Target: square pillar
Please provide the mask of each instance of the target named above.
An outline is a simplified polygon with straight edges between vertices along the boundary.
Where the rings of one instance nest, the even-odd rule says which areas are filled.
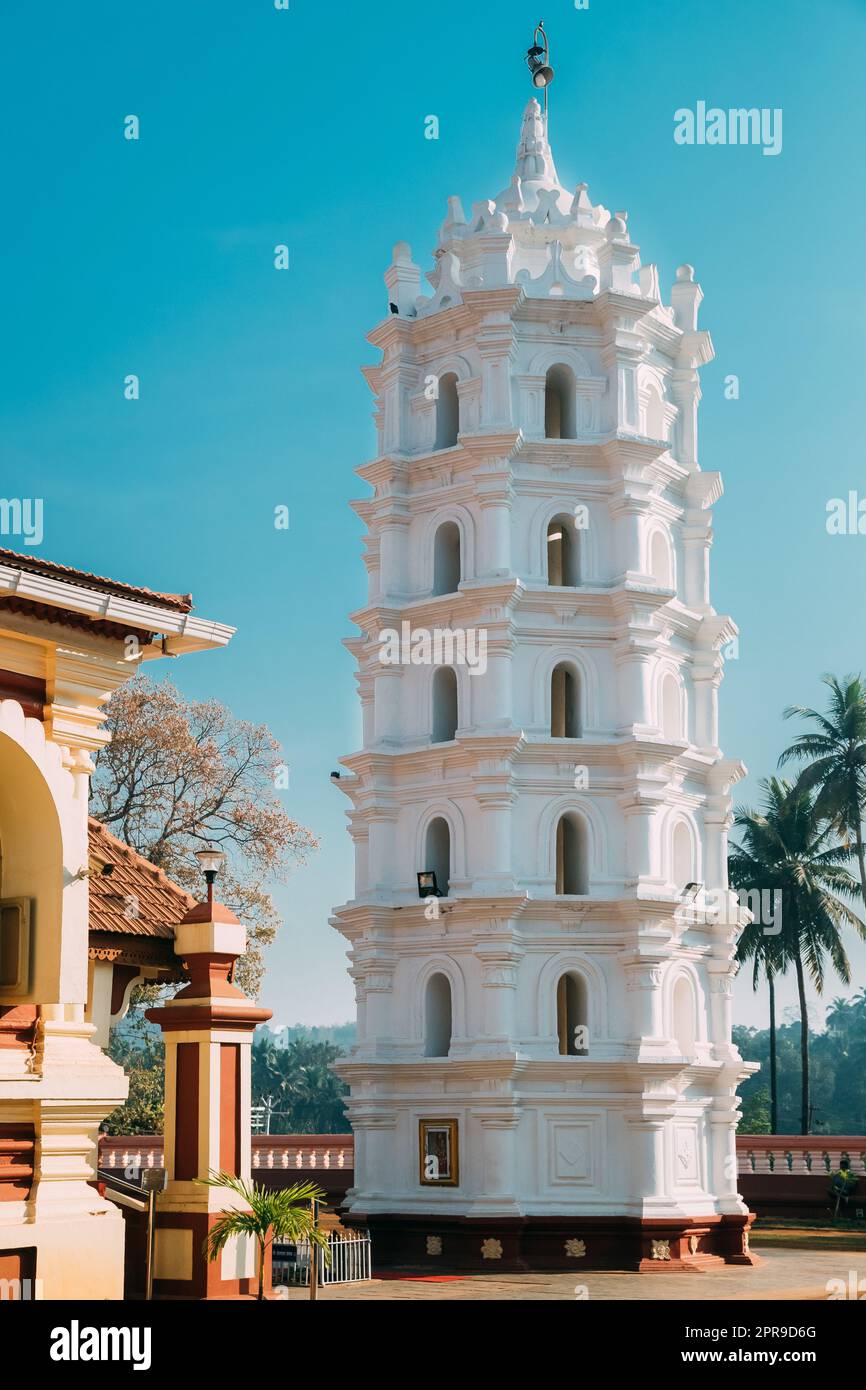
[[[231,983],[234,963],[245,948],[245,930],[229,910],[215,902],[195,906],[178,928],[174,951],[186,961],[191,982],[163,1007],[147,1011],[147,1017],[161,1026],[166,1046],[165,1101],[165,1162],[168,1186],[157,1198],[154,1291],[155,1297],[219,1298],[252,1296],[257,1290],[257,1245],[251,1238],[230,1241],[216,1261],[210,1263],[203,1247],[209,1232],[222,1214],[240,1204],[224,1190],[202,1185],[202,1180],[219,1171],[251,1181],[250,1065],[254,1028],[271,1017],[270,1011],[259,1008]]]

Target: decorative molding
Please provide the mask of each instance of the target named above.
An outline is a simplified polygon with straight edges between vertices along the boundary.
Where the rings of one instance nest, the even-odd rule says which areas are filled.
[[[495,1238],[489,1238],[484,1240],[481,1246],[481,1250],[482,1258],[486,1260],[501,1260],[503,1255],[503,1246],[501,1241]]]

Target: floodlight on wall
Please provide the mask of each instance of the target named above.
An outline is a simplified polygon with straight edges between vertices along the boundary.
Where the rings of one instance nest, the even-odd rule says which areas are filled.
[[[436,874],[434,870],[424,870],[417,873],[418,892],[420,899],[425,899],[431,897],[441,897],[442,895],[438,887]]]
[[[109,877],[114,873],[115,865],[112,861],[94,861],[94,865],[89,867],[80,869],[75,875],[75,880],[80,881],[96,875],[98,868],[98,876],[103,877]]]
[[[694,902],[704,885],[698,882],[690,882],[685,887],[680,895],[681,898],[688,902]]]

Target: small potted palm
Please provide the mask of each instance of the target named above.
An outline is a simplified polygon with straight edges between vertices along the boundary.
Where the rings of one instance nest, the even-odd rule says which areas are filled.
[[[835,1198],[835,1205],[833,1221],[837,1220],[841,1203],[847,1208],[850,1198],[856,1190],[858,1185],[858,1179],[843,1159],[841,1168],[831,1174],[831,1182],[828,1192],[830,1196]]]
[[[323,1249],[326,1262],[331,1262],[327,1234],[316,1225],[313,1202],[323,1201],[326,1194],[313,1182],[300,1183],[284,1189],[270,1189],[224,1172],[211,1172],[208,1178],[197,1180],[205,1185],[230,1191],[246,1205],[224,1212],[210,1230],[205,1243],[205,1251],[210,1262],[216,1260],[230,1239],[239,1236],[252,1236],[258,1245],[258,1300],[264,1299],[264,1274],[267,1248],[276,1240],[296,1243],[303,1240],[310,1241],[312,1258],[316,1249]]]

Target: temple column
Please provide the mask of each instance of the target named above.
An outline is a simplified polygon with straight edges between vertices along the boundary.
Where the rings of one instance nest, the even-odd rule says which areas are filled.
[[[147,1018],[162,1027],[166,1051],[165,1096],[165,1160],[167,1187],[157,1198],[154,1292],[157,1297],[217,1298],[252,1296],[257,1290],[257,1245],[252,1237],[231,1239],[216,1261],[209,1262],[202,1245],[221,1215],[244,1204],[224,1190],[203,1185],[202,1180],[215,1173],[224,1172],[251,1181],[250,1064],[254,1029],[271,1017],[231,983],[235,962],[247,947],[244,927],[226,907],[213,901],[193,907],[176,930],[175,953],[186,962],[191,982],[163,1006],[147,1011]]]

